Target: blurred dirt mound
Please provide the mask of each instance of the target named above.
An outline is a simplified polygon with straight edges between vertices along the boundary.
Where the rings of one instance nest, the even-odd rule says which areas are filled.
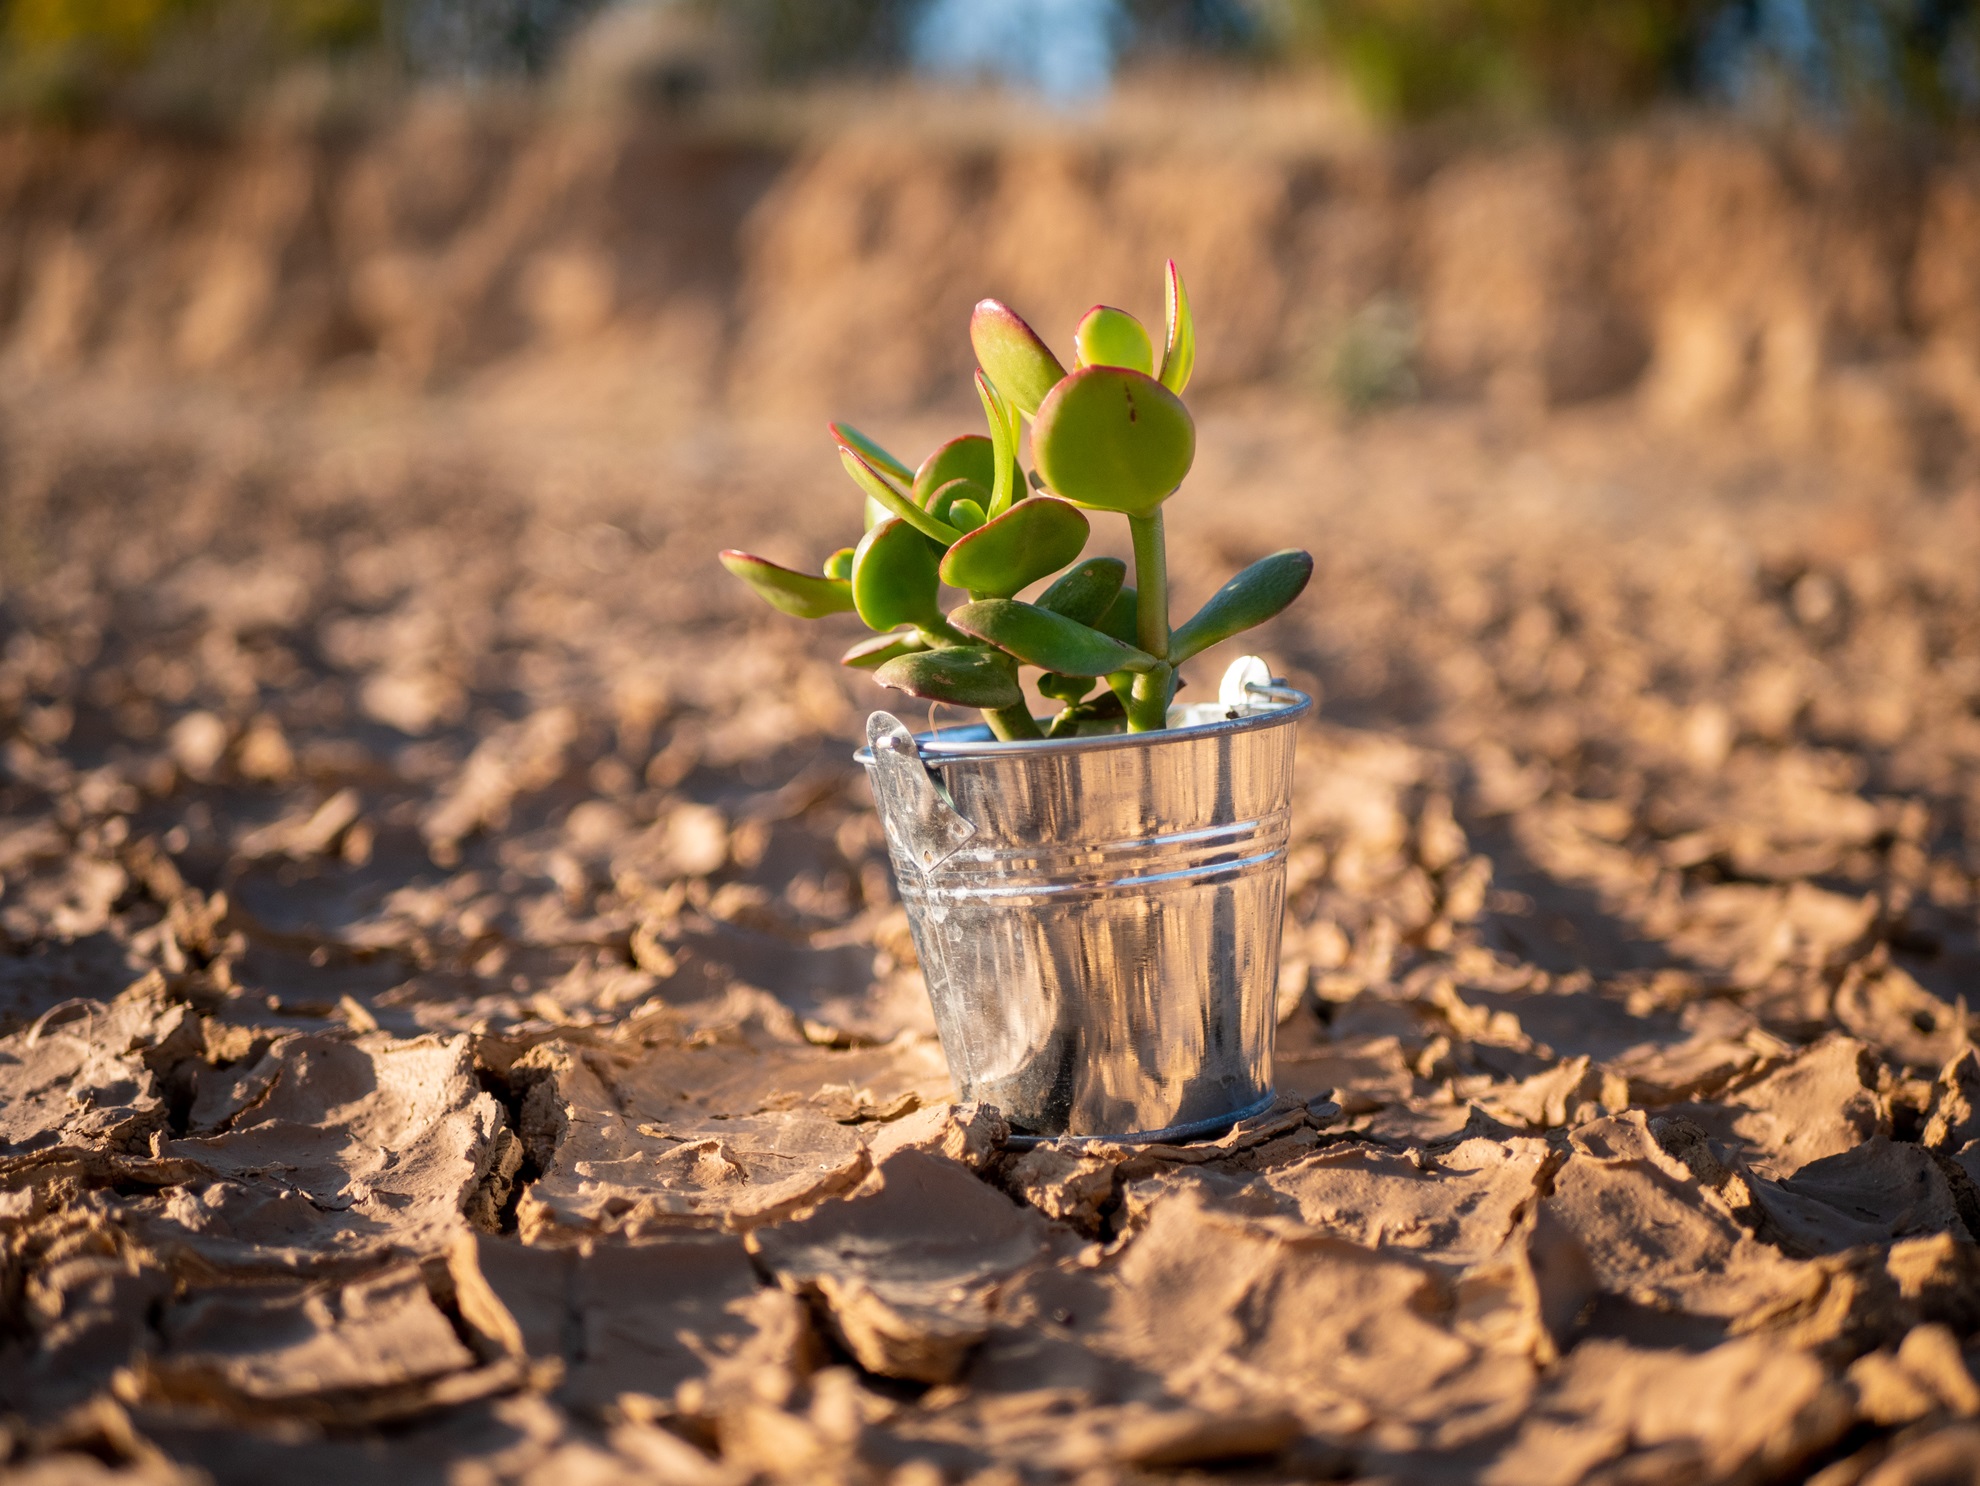
[[[1790,439],[1832,440],[1869,465],[1942,465],[1980,416],[1980,155],[1918,141],[1851,141],[1674,122],[1585,143],[1543,140],[1478,154],[1400,145],[1214,148],[1066,129],[984,144],[934,127],[847,127],[777,147],[729,129],[652,116],[581,117],[431,99],[364,131],[269,130],[227,143],[15,131],[0,140],[0,352],[29,373],[100,365],[155,374],[207,373],[253,387],[379,377],[428,385],[503,378],[550,404],[608,386],[688,407],[897,410],[958,398],[969,370],[959,326],[980,294],[1004,296],[1048,329],[1068,325],[1097,296],[1134,286],[1133,309],[1156,312],[1162,254],[1185,265],[1204,326],[1206,388],[1355,380],[1535,409],[1631,391],[1660,419],[1747,413]],[[1365,345],[1385,307],[1401,317],[1396,346]],[[1353,369],[1372,354],[1398,366]]]

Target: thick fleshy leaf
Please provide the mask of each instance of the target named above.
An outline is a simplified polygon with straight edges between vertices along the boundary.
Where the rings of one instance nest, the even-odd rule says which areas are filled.
[[[1130,585],[1121,588],[1118,594],[1092,626],[1124,643],[1134,644],[1138,636],[1138,600],[1136,588]]]
[[[964,497],[952,501],[949,510],[951,523],[967,535],[985,525],[988,519],[984,507],[972,498]]]
[[[950,439],[930,454],[913,477],[912,494],[924,508],[931,508],[931,496],[944,485],[959,478],[972,480],[987,491],[992,488],[995,477],[994,447],[990,439],[982,435],[970,434]]]
[[[1027,499],[954,543],[942,561],[940,571],[943,582],[968,591],[1006,597],[1075,560],[1084,546],[1091,526],[1084,514],[1067,502],[1046,495]]]
[[[1179,395],[1184,391],[1191,377],[1195,358],[1195,334],[1188,296],[1176,264],[1171,259],[1166,264],[1165,295],[1166,339],[1159,379],[1166,388]]]
[[[1126,564],[1118,558],[1096,557],[1081,563],[1055,581],[1035,600],[1038,604],[1083,624],[1093,626],[1121,592],[1126,573]]]
[[[979,363],[1004,397],[1027,415],[1034,415],[1047,394],[1065,374],[1062,364],[1024,320],[996,299],[984,299],[975,306],[970,325],[971,340]]]
[[[872,629],[885,631],[908,625],[927,627],[941,625],[937,574],[939,555],[924,535],[899,517],[891,517],[866,534],[856,550],[850,588],[852,600],[862,620]]]
[[[889,660],[874,673],[877,682],[924,699],[990,711],[1020,704],[1023,695],[1006,661],[987,650],[959,647],[930,650]]]
[[[1087,312],[1075,330],[1075,354],[1079,366],[1101,365],[1127,368],[1152,376],[1156,370],[1154,351],[1148,333],[1137,318],[1127,312],[1099,304]]]
[[[1039,678],[1037,684],[1039,692],[1044,696],[1067,703],[1076,703],[1085,697],[1093,688],[1097,678],[1065,676],[1057,673],[1047,672]]]
[[[871,636],[850,647],[841,658],[841,665],[857,669],[872,670],[899,656],[917,653],[929,648],[917,631],[910,629]]]
[[[1144,652],[1047,609],[1014,600],[1001,598],[968,603],[949,614],[949,623],[957,629],[996,646],[1025,663],[1068,676],[1097,676],[1119,671],[1144,671],[1159,663]]]
[[[838,444],[855,450],[870,464],[903,484],[911,483],[914,474],[905,463],[851,425],[844,423],[833,423],[827,426]]]
[[[980,510],[987,511],[991,498],[989,490],[971,479],[959,478],[948,482],[934,491],[927,504],[930,514],[951,525],[955,525],[950,516],[951,507],[959,500],[971,500]]]
[[[718,555],[727,570],[747,583],[762,597],[779,610],[799,618],[817,618],[855,608],[850,584],[844,580],[799,572],[743,551],[728,548]]]
[[[912,498],[883,477],[850,447],[842,446],[840,451],[843,464],[871,501],[878,503],[894,517],[903,520],[945,548],[961,534],[956,529],[937,519],[914,502]]]
[[[824,577],[835,579],[849,579],[855,550],[851,547],[846,547],[837,550],[827,559],[823,567]]]
[[[978,371],[973,379],[984,409],[990,432],[993,474],[988,513],[1000,516],[1023,491],[1017,488],[1017,456],[1021,420],[1016,406],[1007,400],[983,372]]]
[[[1193,421],[1178,397],[1149,376],[1122,368],[1095,366],[1072,373],[1046,398],[1034,422],[1032,449],[1038,467],[1052,492],[1085,505],[1139,516],[1154,511],[1180,484],[1193,462],[1195,435]]]
[[[1257,561],[1229,580],[1193,617],[1175,630],[1171,645],[1172,658],[1178,664],[1210,646],[1272,618],[1294,601],[1308,584],[1314,563],[1308,552],[1288,548]]]

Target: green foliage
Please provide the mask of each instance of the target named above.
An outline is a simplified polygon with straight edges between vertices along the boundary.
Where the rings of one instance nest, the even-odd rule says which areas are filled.
[[[1178,488],[1194,460],[1194,422],[1177,396],[1145,373],[1111,366],[1090,366],[1070,374],[1055,387],[1037,412],[1033,438],[1034,457],[1049,489],[1083,504],[1136,516],[1151,513]]]
[[[5,22],[0,31],[6,51],[15,56],[82,51],[117,65],[141,62],[177,29],[206,19],[223,18],[233,25],[260,25],[292,50],[309,51],[376,43],[382,35],[383,11],[381,0],[261,0],[257,3],[224,0],[9,0],[0,10]]]
[[[1154,668],[1156,660],[1140,650],[1046,608],[1009,599],[988,599],[964,605],[948,616],[953,627],[1010,654],[1022,662],[1065,676],[1097,677],[1118,672],[1141,672]]]
[[[1163,360],[1159,375],[1162,384],[1178,396],[1185,390],[1193,372],[1195,357],[1195,336],[1192,313],[1186,289],[1174,262],[1166,264],[1165,283],[1165,320],[1166,328]]]
[[[1156,371],[1153,347],[1146,330],[1132,314],[1106,306],[1094,306],[1079,323],[1074,335],[1076,359],[1079,366],[1108,366],[1130,369],[1152,377]]]
[[[0,110],[79,120],[123,110],[149,117],[217,118],[227,116],[261,83],[288,64],[309,57],[382,52],[386,39],[385,0],[0,0]]]
[[[730,16],[739,34],[748,38],[759,64],[770,75],[783,80],[834,72],[869,72],[889,66],[899,60],[902,35],[911,9],[910,0],[712,0],[711,8]]]
[[[1027,499],[962,538],[949,549],[940,566],[941,581],[973,593],[1006,598],[1073,562],[1083,549],[1090,530],[1088,519],[1069,503],[1046,495]]]
[[[1179,664],[1210,646],[1269,620],[1290,605],[1306,587],[1313,569],[1313,558],[1301,549],[1286,549],[1253,563],[1226,583],[1191,619],[1174,631],[1171,643],[1171,658]]]
[[[1596,117],[1643,105],[1670,87],[1694,52],[1702,26],[1722,5],[1721,0],[1288,0],[1296,36],[1341,70],[1370,111],[1384,118],[1411,121],[1454,110],[1486,110],[1533,115],[1549,112]]]
[[[1101,557],[1088,560],[1067,572],[1046,589],[1038,598],[1039,605],[1083,624],[1093,625],[1121,593],[1127,567],[1119,558]]]
[[[881,684],[905,691],[918,698],[993,711],[1021,705],[1024,697],[1006,658],[984,648],[943,648],[905,656],[886,662],[875,674]]]
[[[1094,628],[1125,643],[1132,643],[1138,635],[1139,630],[1137,589],[1131,585],[1124,585],[1114,599],[1093,624]]]
[[[985,376],[996,392],[1028,415],[1035,415],[1042,400],[1066,374],[1063,365],[1031,327],[1013,311],[994,299],[984,299],[975,307],[970,326],[972,345]],[[993,417],[992,438],[997,436]]]
[[[962,533],[919,506],[905,489],[884,476],[851,448],[842,447],[840,452],[843,465],[871,500],[899,519],[906,522],[946,548]]]
[[[906,464],[849,423],[835,422],[827,426],[837,444],[856,453],[868,464],[897,482],[912,482],[914,476]]]
[[[960,529],[970,529],[954,518],[954,507],[960,503],[968,510],[973,508],[975,519],[971,525],[981,525],[991,502],[990,491],[972,479],[958,477],[936,488],[926,502],[927,508],[936,518]]]
[[[996,477],[995,448],[993,440],[982,435],[964,435],[947,441],[931,453],[912,477],[912,493],[923,506],[932,506],[931,495],[950,481],[966,479],[983,488],[985,504]]]
[[[870,529],[856,549],[850,585],[850,597],[862,620],[874,630],[889,630],[903,625],[938,630],[943,622],[939,604],[937,551],[923,534],[899,518],[891,518]]]
[[[994,300],[977,305],[970,331],[984,369],[975,376],[989,432],[948,439],[915,470],[848,424],[831,425],[843,462],[869,509],[869,530],[851,555],[833,553],[822,578],[797,573],[743,553],[724,553],[723,562],[770,602],[790,613],[823,614],[851,607],[878,634],[846,651],[843,663],[918,698],[980,708],[997,738],[1019,740],[1041,737],[1018,680],[1021,665],[1043,670],[1039,690],[1063,706],[1050,725],[1051,737],[1125,721],[1130,732],[1162,729],[1179,679],[1174,664],[1283,610],[1304,587],[1313,563],[1303,551],[1279,552],[1245,570],[1181,628],[1170,629],[1161,506],[1179,487],[1194,457],[1194,423],[1179,397],[1194,363],[1194,331],[1186,292],[1171,262],[1159,378],[1152,339],[1134,318],[1103,306],[1087,314],[1075,335],[1079,366],[1070,374],[1024,321]],[[1127,564],[1111,556],[1079,560],[1092,527],[1081,507],[1128,514],[1138,585],[1126,586]],[[1033,471],[1019,465],[1021,417],[1033,413]],[[942,584],[967,592],[971,600],[944,614]],[[1035,604],[1016,594],[1056,574]]]
[[[720,553],[720,559],[727,570],[750,585],[761,597],[783,612],[801,618],[819,618],[854,608],[852,588],[844,579],[798,572],[745,552],[729,549]]]
[[[920,652],[931,648],[914,629],[909,629],[871,636],[851,646],[841,658],[841,664],[854,669],[873,670],[898,657]]]

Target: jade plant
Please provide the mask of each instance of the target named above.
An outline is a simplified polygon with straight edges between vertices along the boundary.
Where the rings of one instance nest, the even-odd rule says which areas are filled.
[[[814,576],[744,552],[724,550],[720,560],[774,607],[802,619],[852,611],[877,634],[847,650],[842,662],[916,697],[981,710],[996,738],[1019,741],[1116,727],[1139,733],[1164,728],[1183,664],[1201,651],[1279,614],[1304,589],[1313,568],[1309,553],[1291,548],[1262,558],[1233,577],[1190,619],[1171,627],[1163,507],[1188,474],[1195,452],[1195,425],[1181,398],[1193,371],[1195,336],[1185,287],[1172,261],[1166,268],[1166,335],[1159,353],[1142,323],[1119,309],[1096,305],[1077,324],[1070,371],[1022,318],[994,299],[980,301],[969,325],[988,432],[948,439],[913,468],[849,425],[831,424],[842,463],[865,497],[866,532],[857,545],[835,551]],[[1116,512],[1127,519],[1135,566],[1105,555],[1081,559],[1092,528],[1088,512]],[[1043,733],[1019,682],[1024,667],[1040,670],[1036,689],[1059,708]],[[1021,463],[1021,430],[1029,420],[1032,469]],[[966,593],[967,602],[945,608],[943,586]],[[1017,595],[1050,577],[1053,581],[1029,601]]]

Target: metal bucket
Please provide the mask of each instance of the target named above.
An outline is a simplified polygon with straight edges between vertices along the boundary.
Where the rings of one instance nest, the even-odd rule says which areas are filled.
[[[1248,658],[1230,669],[1218,702],[1171,708],[1168,731],[1004,743],[978,725],[913,735],[891,713],[873,713],[858,761],[868,767],[947,1060],[961,1097],[998,1105],[1021,1137],[1090,1136],[1149,1141],[1210,1136],[1269,1106],[1295,729],[1312,702]]]

